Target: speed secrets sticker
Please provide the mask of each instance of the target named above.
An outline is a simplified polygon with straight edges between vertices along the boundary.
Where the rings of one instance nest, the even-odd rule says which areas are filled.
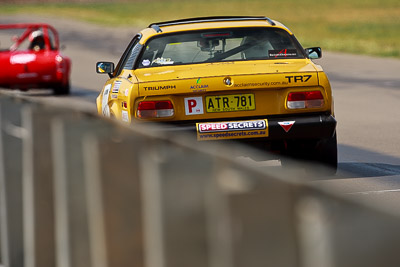
[[[223,122],[196,123],[197,131],[197,136],[199,141],[206,140],[231,139],[249,138],[264,137],[268,136],[268,122],[266,119],[264,120],[235,121]]]

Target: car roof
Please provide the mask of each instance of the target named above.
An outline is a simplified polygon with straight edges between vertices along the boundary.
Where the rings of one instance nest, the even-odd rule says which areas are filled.
[[[192,30],[218,29],[223,28],[258,27],[276,27],[285,29],[290,34],[292,34],[290,30],[285,26],[279,22],[264,16],[216,16],[212,17],[198,17],[190,18],[168,21],[159,22],[150,24],[147,28],[141,31],[142,38],[141,43],[145,42],[149,38],[155,35],[169,33]]]
[[[268,17],[264,17],[236,16],[215,16],[213,17],[203,17],[191,18],[176,20],[162,22],[154,23],[151,24],[147,27],[162,26],[180,25],[185,24],[203,23],[210,22],[223,22],[242,21],[246,21],[259,20],[268,21],[270,25],[275,25],[275,22],[270,19]]]

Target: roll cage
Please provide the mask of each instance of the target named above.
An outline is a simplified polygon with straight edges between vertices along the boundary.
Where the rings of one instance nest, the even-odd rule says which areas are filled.
[[[55,28],[48,24],[42,23],[21,23],[19,24],[4,24],[0,25],[0,30],[17,29],[25,29],[22,34],[13,38],[14,44],[8,49],[12,51],[18,49],[19,47],[30,35],[33,32],[40,29],[43,31],[43,35],[45,43],[45,50],[59,50],[59,39],[58,34]],[[54,39],[52,43],[49,36],[51,33]]]

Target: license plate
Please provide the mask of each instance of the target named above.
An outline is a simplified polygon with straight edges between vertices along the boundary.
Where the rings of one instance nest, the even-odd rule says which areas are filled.
[[[232,95],[208,96],[205,97],[206,110],[208,113],[219,112],[244,111],[251,110],[255,110],[255,99],[254,94],[234,94]]]

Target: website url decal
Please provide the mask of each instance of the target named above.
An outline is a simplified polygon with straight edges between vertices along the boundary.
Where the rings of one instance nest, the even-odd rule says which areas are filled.
[[[197,136],[199,141],[206,140],[231,139],[249,138],[264,137],[268,137],[268,124],[267,120],[255,120],[251,121],[242,121],[224,122],[202,123],[197,123]]]

